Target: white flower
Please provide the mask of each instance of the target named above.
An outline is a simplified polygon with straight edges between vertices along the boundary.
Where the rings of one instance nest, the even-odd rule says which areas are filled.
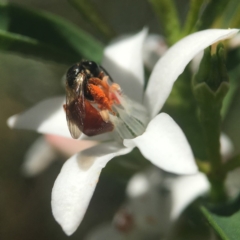
[[[145,66],[150,70],[152,70],[156,63],[163,54],[167,51],[168,47],[166,43],[164,38],[162,36],[155,34],[149,34],[146,39],[143,46],[143,57]]]
[[[210,187],[209,182],[204,174],[200,173],[188,176],[179,176],[167,173],[155,167],[151,167],[143,171],[135,174],[134,174],[129,181],[126,189],[127,199],[116,214],[112,223],[105,223],[90,230],[85,240],[104,239],[139,240],[148,238],[161,239],[168,239],[169,234],[171,235],[174,230],[174,224],[187,206],[200,196],[207,193]],[[221,154],[223,159],[227,159],[228,155],[233,153],[233,146],[231,140],[224,134],[222,134],[220,139],[221,147]],[[235,181],[228,184],[228,190],[232,190],[238,186],[237,190],[240,188]],[[236,190],[234,194],[239,193]]]
[[[186,138],[181,130],[171,117],[164,113],[158,114],[171,91],[174,82],[183,71],[186,66],[196,54],[208,46],[218,41],[229,38],[239,31],[235,29],[229,30],[219,30],[215,29],[198,32],[183,39],[170,48],[154,67],[145,92],[144,91],[144,76],[142,58],[142,48],[143,42],[146,36],[146,30],[116,43],[106,48],[104,53],[103,65],[107,70],[116,83],[122,87],[124,93],[135,101],[141,103],[143,102],[149,113],[150,121],[144,133],[136,138],[123,140],[123,145],[115,141],[112,134],[104,134],[90,138],[99,141],[98,145],[83,151],[71,157],[64,165],[60,173],[55,182],[52,193],[52,209],[54,217],[62,227],[66,234],[70,235],[76,230],[83,218],[97,183],[101,171],[108,161],[117,156],[130,153],[134,147],[138,147],[142,154],[155,165],[167,171],[182,174],[192,174],[197,172],[197,169],[192,152]],[[62,106],[65,98],[59,97],[58,98],[50,99],[44,101],[22,114],[11,117],[8,122],[9,126],[17,128],[24,128],[36,130],[41,133],[55,134],[70,137],[66,122],[66,118]],[[88,137],[82,135],[81,139],[89,139]]]
[[[24,176],[29,177],[34,177],[42,172],[48,167],[57,159],[62,155],[64,160],[77,153],[84,150],[97,144],[97,142],[84,140],[80,142],[77,140],[64,137],[55,135],[46,135],[38,138],[32,144],[29,148],[24,157],[24,160],[22,166],[22,172]]]
[[[130,180],[127,187],[127,200],[114,217],[113,224],[103,225],[96,228],[90,231],[86,239],[113,239],[130,240],[155,239],[167,239],[167,237],[173,230],[173,223],[179,216],[184,208],[201,193],[206,192],[209,184],[207,179],[204,175],[200,173],[190,176],[178,176],[161,171],[153,167],[150,168],[142,172],[135,174]]]

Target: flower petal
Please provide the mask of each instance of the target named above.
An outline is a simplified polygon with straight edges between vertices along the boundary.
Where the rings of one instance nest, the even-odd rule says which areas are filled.
[[[206,193],[209,188],[209,183],[207,179],[206,175],[202,174],[203,173],[199,173],[191,176],[184,176],[178,177],[171,182],[170,186],[172,207],[170,216],[172,220],[173,220],[177,219],[184,209],[193,201],[198,197],[203,194]]]
[[[51,163],[57,159],[58,155],[55,149],[47,142],[46,142],[45,138],[41,136],[33,143],[26,153],[22,167],[22,171],[24,175],[28,177],[32,177],[37,175],[46,169]]]
[[[154,67],[156,63],[163,54],[167,51],[168,47],[163,37],[159,35],[155,34],[149,34],[146,39],[144,43],[143,51],[143,55],[144,63],[149,70],[152,70]]]
[[[134,228],[133,227],[132,231],[137,230],[142,232],[142,234],[155,234],[159,235],[164,236],[168,230],[169,224],[169,214],[171,207],[171,201],[169,193],[163,186],[165,175],[164,177],[163,171],[152,166],[152,167],[148,169],[143,172],[139,172],[132,177],[129,182],[127,188],[128,201],[124,205],[124,207],[128,213],[132,216]]]
[[[63,109],[63,105],[65,102],[65,97],[64,96],[60,97],[57,97],[44,100],[39,103],[33,107],[24,112],[20,114],[15,115],[9,118],[7,122],[9,127],[13,128],[24,129],[35,130],[40,133],[47,134],[57,135],[65,137],[72,138],[68,129],[66,118],[66,115]],[[114,139],[113,133],[105,133],[93,137],[89,137],[83,134],[81,135],[80,139],[86,140],[99,141],[99,140],[104,141]]]
[[[67,126],[66,119],[66,115],[63,109],[63,105],[65,101],[65,97],[56,97],[42,101],[33,107],[26,111],[21,114],[15,115],[8,119],[8,123],[9,127],[14,128],[24,129],[35,130],[40,133],[45,133],[64,136],[67,137],[71,137]]]
[[[167,171],[180,174],[192,174],[197,172],[197,167],[195,163],[193,155],[190,147],[185,136],[182,131],[169,115],[162,113],[154,118],[149,124],[146,130],[143,134],[138,137],[131,139],[124,140],[124,145],[128,147],[133,147],[137,146],[140,150],[143,155],[154,164],[159,167]]]
[[[139,102],[142,101],[143,95],[144,78],[143,63],[142,50],[144,41],[148,30],[144,29],[137,34],[130,37],[125,38],[114,43],[106,48],[105,48],[103,61],[102,63],[103,67],[107,70],[114,81],[120,85],[126,95]]]
[[[72,139],[60,136],[55,135],[51,135],[47,134],[46,136],[45,134],[45,138],[48,143],[49,144],[57,150],[66,156],[69,157],[77,153],[86,149],[94,146],[98,144],[98,142],[94,141],[80,140]]]
[[[76,230],[83,218],[88,206],[94,191],[101,171],[105,166],[109,160],[116,156],[126,154],[130,152],[133,148],[126,148],[116,143],[112,142],[98,145],[92,148],[86,150],[70,158],[64,165],[54,184],[52,192],[52,208],[53,214],[57,222],[60,224],[67,235],[71,235]]]
[[[152,117],[156,115],[159,112],[170,93],[173,85],[178,76],[182,73],[186,66],[192,59],[196,54],[210,45],[214,43],[231,37],[236,34],[240,30],[234,29],[223,30],[221,29],[212,29],[198,32],[190,35],[184,38],[178,42],[168,50],[164,56],[158,61],[154,68],[149,80],[144,101],[148,107],[150,111]]]
[[[231,140],[225,133],[221,133],[220,138],[220,147],[221,145],[220,149],[221,155],[223,159],[223,161],[227,161],[233,154],[234,152],[234,148],[233,144]]]

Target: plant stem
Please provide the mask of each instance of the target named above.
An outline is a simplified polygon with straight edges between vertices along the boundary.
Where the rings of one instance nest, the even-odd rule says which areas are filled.
[[[200,111],[200,121],[203,128],[205,139],[207,151],[207,156],[209,160],[210,166],[210,171],[207,175],[211,185],[210,192],[210,197],[211,201],[216,202],[221,202],[226,200],[226,193],[224,184],[226,175],[222,170],[221,172],[222,166],[222,160],[220,152],[220,126],[221,122],[220,112],[221,106],[216,106],[215,104],[214,108]]]
[[[190,4],[190,8],[187,16],[183,30],[183,36],[185,36],[191,33],[192,33],[197,30],[197,29],[196,25],[199,17],[201,8],[205,0],[191,0]]]
[[[227,195],[225,187],[225,182],[226,176],[222,174],[219,176],[215,173],[214,172],[210,174],[212,175],[208,175],[208,178],[211,185],[210,190],[210,200],[214,203],[220,203],[225,201],[226,199],[227,201]]]
[[[153,9],[156,13],[164,30],[164,34],[169,45],[173,45],[176,42],[181,38],[180,33],[180,23],[176,7],[173,1],[171,0],[149,0],[152,5]]]

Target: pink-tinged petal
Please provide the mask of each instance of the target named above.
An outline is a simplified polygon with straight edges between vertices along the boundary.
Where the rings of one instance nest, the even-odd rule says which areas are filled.
[[[106,166],[107,162],[116,156],[127,154],[133,149],[129,148],[125,148],[117,143],[112,142],[98,145],[92,148],[86,150],[70,158],[64,165],[54,184],[52,192],[52,208],[53,214],[56,220],[61,226],[66,234],[70,235],[77,229],[83,218],[95,189],[101,170]]]
[[[218,29],[212,29],[210,30],[206,30],[194,33],[184,38],[171,47],[165,54],[157,63],[154,68],[149,80],[144,101],[148,107],[152,117],[156,115],[159,112],[170,93],[173,85],[175,81],[178,77],[183,71],[188,63],[192,60],[195,55],[213,43],[232,37],[240,30],[236,29],[230,29],[226,30]]]
[[[71,137],[67,126],[66,119],[66,115],[63,109],[63,105],[65,101],[65,97],[57,97],[48,99],[41,102],[36,105],[28,110],[20,114],[12,116],[8,119],[8,123],[9,127],[13,128],[24,129],[35,130],[40,133],[53,134],[67,137]]]
[[[33,143],[27,152],[24,158],[24,161],[22,167],[22,171],[24,175],[28,177],[32,177],[37,175],[46,169],[52,162],[56,160],[58,155],[55,149],[47,142],[46,141],[44,137],[40,137]]]
[[[73,139],[72,138],[68,129],[66,118],[66,114],[63,108],[63,104],[65,104],[65,97],[64,96],[60,97],[57,97],[44,100],[26,111],[20,114],[15,115],[9,118],[7,122],[9,127],[12,128],[23,129],[34,130],[40,133],[47,134],[57,135]],[[91,137],[85,136],[87,135],[82,134],[80,138],[81,140],[102,141],[108,141],[114,139],[113,133],[105,133],[95,136]]]
[[[182,176],[175,179],[170,183],[171,199],[172,205],[171,212],[170,216],[172,220],[175,220],[190,203],[195,200],[195,199],[208,191],[210,186],[208,181],[206,175],[202,174],[203,173],[199,173],[191,176]]]
[[[143,95],[144,78],[143,63],[142,50],[144,41],[147,34],[147,30],[143,29],[142,31],[135,35],[120,40],[107,47],[104,52],[104,56],[103,60],[102,65],[107,71],[116,83],[120,85],[126,95],[133,99],[138,101],[138,102],[142,101]]]
[[[197,167],[189,144],[184,134],[180,128],[173,120],[170,116],[164,113],[161,113],[154,118],[149,124],[145,132],[141,135],[133,139],[124,140],[124,145],[128,147],[138,147],[141,152],[145,158],[149,160],[158,167],[170,172],[181,174],[192,174],[197,172]]]
[[[45,137],[47,142],[53,147],[60,152],[69,157],[77,153],[94,146],[98,144],[98,142],[94,141],[80,140],[72,139],[60,136],[54,135],[46,135]]]

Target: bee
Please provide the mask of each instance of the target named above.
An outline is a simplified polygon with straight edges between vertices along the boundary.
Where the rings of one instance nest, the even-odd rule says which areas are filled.
[[[114,82],[105,69],[92,61],[83,60],[69,68],[66,75],[66,104],[62,105],[65,111],[68,127],[72,137],[76,139],[80,137],[81,133],[83,133],[88,136],[92,136],[112,131],[114,130],[114,125],[111,121],[109,115],[110,114],[114,116],[116,113],[113,109],[113,104],[119,104],[118,96],[121,96],[121,89],[119,85]]]

